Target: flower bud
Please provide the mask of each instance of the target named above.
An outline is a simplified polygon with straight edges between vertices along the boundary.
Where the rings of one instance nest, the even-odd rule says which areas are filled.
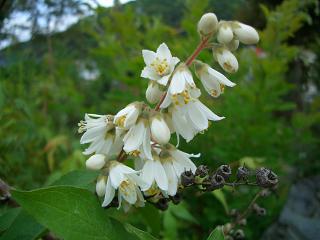
[[[151,121],[151,131],[152,139],[156,141],[157,143],[161,144],[165,144],[169,142],[170,138],[170,130],[162,116],[158,115],[156,116],[154,116]]]
[[[106,177],[104,176],[102,177],[100,177],[97,182],[96,185],[96,192],[99,197],[103,197],[105,195],[106,191]]]
[[[259,37],[258,33],[254,28],[250,26],[239,22],[235,22],[233,25],[233,31],[236,36],[240,41],[241,42],[245,44],[254,44],[258,43],[259,39]]]
[[[236,58],[228,49],[224,48],[219,48],[221,49],[217,49],[216,57],[219,64],[224,70],[225,71],[231,73],[235,73],[238,69],[238,62]]]
[[[149,103],[154,104],[158,102],[160,100],[163,93],[163,91],[161,91],[159,85],[153,81],[150,81],[148,85],[148,87],[146,91],[146,99],[147,99]]]
[[[105,159],[105,155],[101,154],[96,154],[92,156],[86,161],[86,166],[88,169],[95,170],[99,170],[104,166],[106,162]]]
[[[217,39],[219,43],[228,44],[233,38],[233,32],[231,26],[227,22],[223,22],[221,23],[220,23],[218,32],[217,37]]]
[[[213,13],[205,13],[201,18],[198,23],[198,31],[200,35],[205,36],[206,36],[215,32],[217,28],[218,22],[216,15]]]

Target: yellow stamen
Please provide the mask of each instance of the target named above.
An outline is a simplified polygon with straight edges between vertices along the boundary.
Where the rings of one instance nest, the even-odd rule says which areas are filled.
[[[166,74],[168,74],[169,66],[168,61],[167,63],[167,59],[159,60],[161,59],[157,58],[151,63],[152,68],[153,67],[157,74],[160,74],[158,75],[162,76]]]

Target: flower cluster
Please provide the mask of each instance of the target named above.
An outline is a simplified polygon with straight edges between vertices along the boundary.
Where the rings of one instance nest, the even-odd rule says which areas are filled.
[[[239,42],[246,44],[253,44],[258,42],[259,38],[257,32],[250,26],[237,22],[222,21],[218,22],[216,15],[212,13],[204,14],[197,25],[201,40],[193,54],[184,62],[172,55],[167,45],[163,42],[155,52],[150,50],[143,50],[142,54],[145,65],[141,73],[141,77],[149,80],[146,96],[148,103],[157,105],[152,109],[146,102],[133,102],[114,115],[107,115],[85,114],[85,120],[79,123],[79,132],[84,133],[80,140],[81,144],[90,144],[83,154],[90,156],[86,163],[87,168],[101,171],[96,186],[97,196],[104,197],[102,207],[109,206],[115,201],[127,211],[131,205],[139,207],[144,205],[145,199],[155,202],[160,199],[174,199],[180,187],[184,184],[185,178],[181,177],[188,171],[192,177],[198,170],[190,158],[201,156],[185,153],[170,143],[171,135],[175,133],[179,141],[180,137],[189,142],[199,133],[207,129],[210,121],[218,121],[224,118],[215,114],[200,101],[201,92],[195,82],[191,68],[193,64],[195,74],[208,94],[215,98],[220,96],[224,91],[225,87],[235,87],[234,83],[221,73],[196,58],[203,49],[212,48],[214,58],[226,73],[235,73],[238,69],[238,62],[232,52],[238,48]],[[134,161],[134,170],[123,163],[127,157]],[[114,198],[117,192],[118,198]]]

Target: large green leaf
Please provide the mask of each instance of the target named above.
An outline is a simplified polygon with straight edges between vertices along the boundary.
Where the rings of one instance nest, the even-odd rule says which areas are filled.
[[[128,230],[120,223],[108,217],[106,213],[101,207],[99,202],[95,196],[90,191],[70,186],[56,186],[48,188],[30,191],[13,191],[13,196],[17,202],[39,222],[51,230],[58,236],[66,240],[76,240],[80,239],[95,240],[141,239],[151,239],[148,234],[141,234],[141,232],[131,230],[129,234]]]
[[[21,210],[20,208],[12,208],[14,209],[10,209],[3,213],[0,217],[0,233],[4,231],[10,227],[10,226],[13,222],[16,217],[17,217]]]
[[[207,239],[208,240],[224,240],[225,238],[224,239],[224,234],[221,226],[216,227],[213,231],[212,231]]]
[[[38,238],[41,234],[45,232],[45,228],[36,222],[32,216],[31,216],[23,210],[19,208],[15,209],[14,208],[14,213],[17,214],[13,221],[8,228],[0,238],[0,240],[33,240],[38,239]]]

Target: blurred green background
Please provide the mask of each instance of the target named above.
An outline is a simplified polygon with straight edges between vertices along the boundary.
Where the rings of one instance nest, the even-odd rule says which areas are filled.
[[[47,0],[1,1],[0,28],[0,113],[0,177],[12,186],[22,189],[33,189],[48,184],[71,170],[84,168],[85,157],[81,154],[84,147],[80,145],[77,124],[86,113],[113,114],[132,101],[143,100],[148,81],[139,77],[144,64],[141,54],[142,49],[156,49],[160,43],[166,42],[174,55],[185,60],[198,43],[199,39],[196,29],[197,22],[204,12],[215,12],[219,19],[238,20],[256,27],[259,31],[261,40],[256,47],[241,47],[236,53],[240,67],[239,72],[227,77],[238,84],[235,88],[229,89],[217,100],[203,94],[202,99],[215,113],[225,116],[225,120],[213,124],[205,134],[199,135],[189,144],[183,143],[181,148],[187,152],[201,153],[202,157],[195,161],[197,165],[204,163],[214,168],[224,163],[235,165],[245,162],[248,167],[265,166],[272,169],[279,175],[281,183],[277,193],[261,203],[268,211],[267,218],[250,217],[245,228],[248,239],[259,239],[263,233],[277,218],[285,202],[290,186],[304,177],[318,175],[320,168],[320,94],[320,64],[317,58],[320,52],[319,3],[314,0],[257,1],[253,0],[231,0],[227,1],[211,0],[136,0],[125,4],[115,1],[113,7],[106,8],[85,0],[51,1]],[[128,214],[114,213],[117,218],[126,220],[158,237],[169,239],[203,239],[215,226],[227,223],[226,209],[246,207],[256,190],[241,188],[234,192],[223,190],[218,197],[208,193],[199,195],[195,192],[186,192],[182,205],[172,206],[164,214],[150,206]],[[200,59],[222,71],[208,50],[200,55]],[[30,38],[20,42],[26,30]],[[26,21],[17,21],[20,17]]]

